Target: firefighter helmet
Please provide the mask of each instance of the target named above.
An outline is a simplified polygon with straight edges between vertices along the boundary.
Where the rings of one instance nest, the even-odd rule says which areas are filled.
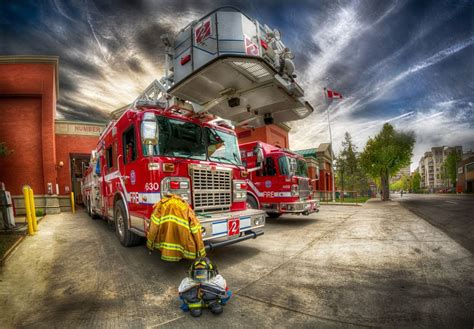
[[[206,257],[202,257],[195,260],[191,266],[189,272],[189,276],[195,281],[200,282],[204,282],[209,280],[215,277],[218,273],[217,267]]]

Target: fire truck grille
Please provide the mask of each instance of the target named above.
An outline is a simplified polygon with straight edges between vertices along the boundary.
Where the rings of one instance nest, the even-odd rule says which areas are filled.
[[[211,170],[210,168],[193,167],[191,170],[192,186],[194,210],[218,211],[219,210],[229,210],[232,202],[232,171],[220,169]]]
[[[307,179],[300,179],[299,182],[299,192],[300,198],[302,198],[306,199],[310,195],[309,180]]]

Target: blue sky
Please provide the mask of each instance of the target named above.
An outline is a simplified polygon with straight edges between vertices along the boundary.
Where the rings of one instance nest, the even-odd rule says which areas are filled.
[[[376,134],[385,122],[390,122],[398,129],[415,131],[417,140],[412,167],[416,167],[420,156],[432,146],[447,145],[461,145],[466,150],[474,147],[474,1],[464,1],[254,1],[1,1],[0,6],[0,54],[39,54],[60,56],[60,95],[57,107],[58,118],[85,120],[104,120],[109,112],[130,102],[154,79],[163,76],[163,51],[159,37],[163,33],[174,34],[182,27],[218,6],[232,5],[244,10],[248,15],[282,31],[282,40],[294,51],[299,82],[305,87],[306,95],[316,109],[315,113],[300,122],[291,123],[290,145],[295,149],[314,147],[329,140],[322,89],[327,86],[344,94],[343,101],[329,105],[336,152],[346,131],[350,133],[361,151],[368,137]]]

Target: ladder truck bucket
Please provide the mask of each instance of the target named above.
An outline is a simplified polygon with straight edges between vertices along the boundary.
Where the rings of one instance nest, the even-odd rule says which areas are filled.
[[[298,120],[304,118],[313,112],[313,108],[304,98],[304,91],[295,80],[293,57],[292,52],[280,41],[280,33],[252,19],[233,7],[224,7],[215,10],[201,19],[193,22],[179,32],[172,43],[165,37],[167,48],[166,63],[168,64],[166,80],[167,92],[172,96],[192,102],[196,112],[206,112],[234,122],[238,125],[249,123],[254,126]]]

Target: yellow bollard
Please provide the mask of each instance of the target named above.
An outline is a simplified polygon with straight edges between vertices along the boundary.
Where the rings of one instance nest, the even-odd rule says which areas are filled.
[[[23,191],[25,202],[26,218],[28,226],[28,234],[30,235],[34,235],[34,231],[32,223],[31,210],[30,206],[29,191],[29,186],[26,185],[23,187]]]
[[[38,226],[37,221],[35,204],[34,197],[33,189],[30,186],[29,191],[29,200],[31,212],[32,224],[34,232],[37,232],[38,230]]]
[[[71,192],[71,209],[73,214],[75,214],[75,207],[74,196],[74,192]]]

